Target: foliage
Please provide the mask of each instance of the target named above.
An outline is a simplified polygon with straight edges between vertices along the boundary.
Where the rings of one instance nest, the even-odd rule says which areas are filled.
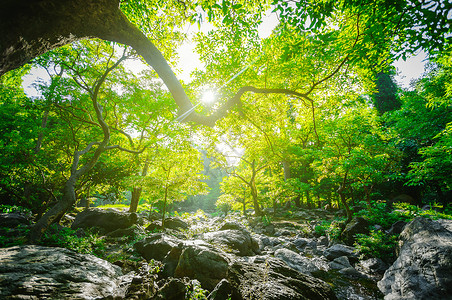
[[[42,245],[47,246],[61,247],[69,249],[79,253],[93,254],[99,257],[103,257],[103,252],[105,248],[105,243],[103,239],[96,234],[91,232],[81,233],[72,229],[54,224],[50,227],[49,231],[45,233],[39,243]]]
[[[397,235],[388,236],[387,234],[382,231],[371,230],[370,235],[362,234],[356,234],[356,241],[354,245],[356,250],[360,255],[361,259],[374,257],[379,258],[387,262],[393,262],[395,255],[395,248],[397,245]]]

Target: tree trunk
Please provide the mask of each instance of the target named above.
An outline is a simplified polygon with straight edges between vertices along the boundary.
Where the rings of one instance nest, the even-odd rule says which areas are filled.
[[[299,208],[301,207],[301,201],[300,203],[301,195],[299,194],[294,198],[295,206]]]
[[[261,216],[262,214],[262,212],[259,205],[258,200],[258,194],[256,186],[254,181],[252,181],[250,185],[253,202],[253,204],[256,216]]]
[[[165,226],[165,218],[167,202],[167,198],[168,186],[165,186],[164,201],[162,215],[162,230],[164,230]]]
[[[343,191],[345,189],[343,185],[341,185],[337,192],[339,192],[338,193],[340,197],[341,202],[344,207],[346,211],[347,217],[346,223],[344,224],[348,224],[352,219],[352,214],[348,204],[347,201],[346,197]]]
[[[306,191],[305,194],[306,194],[306,198],[307,208],[310,209],[312,208],[311,204],[311,200],[309,191]]]
[[[137,212],[137,210],[140,198],[142,191],[142,187],[134,187],[131,194],[131,201],[129,209],[129,212]]]
[[[130,205],[129,210],[129,212],[136,212],[138,207],[140,198],[142,191],[142,187],[134,187],[132,191],[132,196]],[[147,175],[149,164],[149,160],[147,157],[143,169],[141,176],[144,177]]]
[[[75,185],[78,178],[77,174],[73,174],[67,181],[65,185],[63,190],[63,194],[61,200],[59,201],[40,218],[30,231],[29,236],[31,242],[35,242],[39,240],[43,234],[51,224],[58,222],[63,217],[67,210],[71,208],[75,204],[76,200],[75,191]]]

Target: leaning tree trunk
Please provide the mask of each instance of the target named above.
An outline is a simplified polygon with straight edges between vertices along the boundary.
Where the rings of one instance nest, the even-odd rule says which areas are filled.
[[[58,222],[64,215],[76,202],[75,186],[78,179],[90,171],[98,160],[101,154],[104,152],[109,140],[109,135],[98,147],[94,153],[93,157],[82,167],[78,170],[79,161],[80,157],[91,150],[92,146],[100,143],[93,142],[88,145],[84,150],[75,152],[71,170],[71,175],[64,186],[62,198],[49,210],[41,217],[31,230],[29,236],[31,242],[35,242],[38,240],[51,224]]]

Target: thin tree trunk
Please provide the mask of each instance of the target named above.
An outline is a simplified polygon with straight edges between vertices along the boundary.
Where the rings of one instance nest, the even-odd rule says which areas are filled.
[[[256,186],[254,181],[252,181],[250,185],[253,202],[253,204],[255,211],[256,216],[261,216],[262,214],[262,212],[259,205],[258,200],[258,195]]]
[[[136,212],[138,207],[140,198],[142,191],[142,187],[134,187],[132,191],[132,196],[130,205],[129,210],[129,212]],[[149,160],[147,157],[145,163],[141,176],[144,177],[147,175],[149,164]]]
[[[165,226],[165,215],[166,213],[167,199],[168,185],[165,186],[164,202],[162,216],[162,230],[164,230]]]

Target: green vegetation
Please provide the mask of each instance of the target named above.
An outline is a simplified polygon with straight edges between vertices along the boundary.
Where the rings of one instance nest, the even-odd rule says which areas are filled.
[[[11,56],[1,58],[0,104],[0,208],[4,213],[17,212],[37,217],[32,228],[18,228],[27,233],[31,240],[91,252],[101,240],[93,235],[81,236],[51,227],[75,207],[79,211],[92,206],[161,214],[163,227],[165,217],[175,211],[204,209],[219,215],[254,217],[267,226],[279,217],[310,220],[309,209],[340,211],[339,217],[319,221],[312,230],[314,234],[338,238],[342,227],[355,216],[365,217],[373,228],[380,226],[386,231],[397,220],[409,221],[417,216],[449,218],[452,187],[451,34],[446,5],[412,6],[408,1],[310,1],[223,1],[219,4],[208,1],[120,1],[119,7],[104,7],[114,15],[109,33],[99,36],[94,19],[87,19],[84,12],[69,26],[73,31],[62,47],[58,31],[59,43],[49,41],[48,49],[31,49],[27,57],[34,58],[28,63],[11,61],[23,51],[13,47]],[[405,90],[397,85],[393,62],[422,50],[427,54],[428,64],[424,75]],[[178,45],[192,41],[201,64],[183,83],[172,70],[182,68]],[[46,72],[47,78],[33,82],[38,95],[30,97],[22,87],[23,79],[37,71]],[[273,29],[264,36],[260,27],[267,13],[277,17]],[[383,238],[376,232],[367,238],[362,236],[359,243],[364,246]],[[186,24],[206,25],[207,20],[213,30],[186,30]],[[202,103],[204,93],[216,95],[214,103]],[[145,61],[142,72],[135,72],[130,66]],[[10,241],[2,237],[2,245],[21,244],[22,240]],[[1,36],[3,48],[12,40]],[[421,210],[425,204],[434,205],[435,209]],[[67,22],[56,15],[55,24]],[[121,28],[125,17],[129,20],[127,28]],[[302,217],[298,214],[302,208],[308,210]],[[74,40],[85,35],[91,39]]]
[[[372,230],[369,235],[361,234],[357,234],[357,240],[355,243],[356,250],[360,255],[361,259],[374,257],[382,259],[384,261],[391,263],[394,261],[395,255],[395,249],[397,245],[397,236],[395,235],[389,236],[382,231],[376,231]]]

